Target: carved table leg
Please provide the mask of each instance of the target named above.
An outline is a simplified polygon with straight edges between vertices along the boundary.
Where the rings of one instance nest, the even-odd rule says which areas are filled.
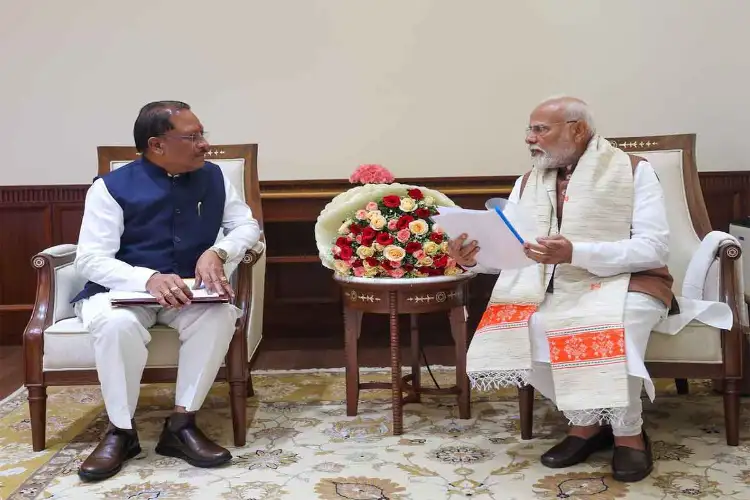
[[[408,401],[418,403],[421,401],[420,393],[421,381],[420,345],[418,321],[418,314],[410,314],[411,343],[412,371],[412,386],[414,390],[414,394]]]
[[[345,337],[346,381],[346,400],[347,416],[356,416],[358,407],[359,385],[358,344],[362,315],[361,311],[344,306]]]
[[[393,435],[401,435],[403,432],[403,424],[402,393],[401,386],[402,382],[401,375],[401,363],[399,333],[397,301],[397,291],[389,291],[390,340],[391,356],[392,386]]]
[[[450,313],[450,317],[451,331],[455,342],[456,358],[456,384],[459,390],[458,398],[459,416],[462,419],[469,419],[471,414],[470,411],[470,392],[469,381],[466,370],[467,346],[467,330],[464,306],[451,308]]]

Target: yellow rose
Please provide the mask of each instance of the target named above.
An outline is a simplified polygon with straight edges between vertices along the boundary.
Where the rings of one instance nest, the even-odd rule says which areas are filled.
[[[365,275],[367,277],[375,277],[378,273],[378,268],[376,267],[371,267],[367,268],[366,266]]]
[[[410,212],[414,211],[417,207],[417,202],[413,199],[409,197],[405,197],[401,199],[399,208],[405,212]]]
[[[406,253],[404,249],[398,246],[394,245],[390,245],[385,247],[383,251],[385,258],[393,262],[401,262],[406,255]]]
[[[448,276],[456,275],[460,273],[460,269],[456,266],[451,267],[447,268],[444,270],[444,274]]]
[[[373,256],[374,252],[373,248],[366,246],[359,246],[356,252],[359,258],[362,259]]]
[[[370,219],[370,225],[373,229],[378,230],[382,230],[385,226],[387,222],[385,218],[381,215],[376,215],[376,216]]]
[[[340,260],[336,260],[335,259],[334,264],[335,271],[342,275],[348,275],[349,273],[350,266],[346,261]]]
[[[419,235],[425,235],[428,231],[428,226],[427,222],[421,219],[417,219],[409,223],[409,229],[412,234]]]
[[[338,234],[342,235],[346,235],[350,233],[350,229],[349,228],[353,221],[351,219],[347,219],[338,230]]]
[[[371,221],[374,218],[382,215],[381,211],[379,210],[375,210],[367,212],[367,219]]]
[[[417,265],[421,267],[423,266],[428,267],[432,265],[433,264],[433,260],[432,258],[428,256],[424,256],[423,258],[418,260]]]
[[[435,200],[434,197],[430,196],[425,196],[422,201],[425,206],[432,206],[435,204]]]
[[[429,241],[423,244],[423,251],[427,254],[431,256],[433,256],[440,250],[440,246],[436,243],[432,241]]]
[[[373,242],[372,248],[374,248],[374,250],[378,252],[382,252],[384,248],[384,246],[376,242],[374,244]]]
[[[442,253],[447,253],[448,251],[448,241],[443,241],[440,245],[440,249]]]

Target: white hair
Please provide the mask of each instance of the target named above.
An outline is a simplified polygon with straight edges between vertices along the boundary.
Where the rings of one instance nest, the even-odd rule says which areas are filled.
[[[559,104],[563,107],[565,120],[578,121],[584,122],[592,135],[596,133],[595,123],[591,112],[587,103],[581,99],[565,95],[555,95],[544,100],[538,105],[554,102]]]

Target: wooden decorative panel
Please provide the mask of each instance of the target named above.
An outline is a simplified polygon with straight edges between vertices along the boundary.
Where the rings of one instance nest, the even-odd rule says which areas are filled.
[[[268,249],[267,283],[265,304],[263,349],[284,349],[292,340],[298,344],[307,340],[316,346],[343,347],[342,322],[339,295],[328,270],[319,265],[314,237],[314,225],[318,214],[332,197],[350,187],[346,180],[316,180],[312,181],[261,181],[261,195]],[[31,256],[44,248],[61,243],[76,243],[88,185],[68,186],[0,186],[0,344],[19,344],[33,304],[36,278],[30,263]],[[750,172],[706,172],[699,175],[713,229],[727,230],[730,222],[750,214]],[[424,185],[443,191],[459,205],[469,208],[482,208],[487,198],[508,195],[516,177],[457,177],[426,179],[398,179],[402,182]],[[493,276],[478,276],[470,286],[470,323],[475,324],[488,299],[494,280]],[[439,315],[429,315],[421,320],[426,344],[450,344],[447,319]],[[362,345],[387,345],[385,317],[365,316],[362,329]],[[409,328],[405,318],[402,327]]]

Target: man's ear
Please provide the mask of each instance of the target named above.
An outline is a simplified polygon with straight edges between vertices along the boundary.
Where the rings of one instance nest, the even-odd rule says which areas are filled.
[[[148,141],[148,145],[150,150],[155,154],[160,155],[164,155],[163,144],[159,139],[155,137],[151,137]]]
[[[585,123],[581,121],[578,121],[573,124],[574,130],[574,138],[577,143],[585,142],[588,135],[588,128]]]

